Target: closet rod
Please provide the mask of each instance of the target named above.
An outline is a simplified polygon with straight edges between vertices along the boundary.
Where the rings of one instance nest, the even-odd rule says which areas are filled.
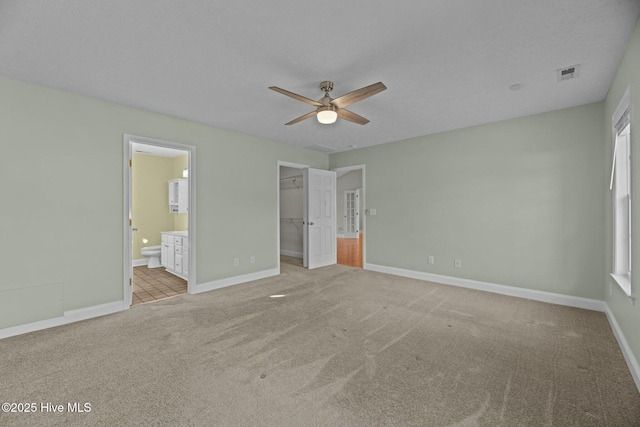
[[[292,179],[301,178],[304,176],[301,174],[299,175],[297,175],[285,177],[281,177],[280,180],[280,181]]]

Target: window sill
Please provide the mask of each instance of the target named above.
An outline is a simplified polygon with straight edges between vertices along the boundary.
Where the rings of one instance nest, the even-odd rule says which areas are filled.
[[[614,280],[620,287],[628,298],[635,299],[632,295],[631,288],[631,284],[630,277],[628,276],[618,275],[611,273],[610,274],[611,276]]]

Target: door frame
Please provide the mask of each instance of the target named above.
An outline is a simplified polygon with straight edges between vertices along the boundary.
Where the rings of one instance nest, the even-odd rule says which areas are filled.
[[[280,246],[281,231],[280,222],[280,173],[281,166],[286,167],[294,168],[302,170],[310,167],[309,165],[301,164],[278,160],[276,165],[277,169],[276,174],[276,192],[277,196],[276,205],[276,222],[277,226],[276,230],[277,252],[277,274],[280,274],[281,271],[280,254],[281,247]],[[303,255],[306,250],[303,243]]]
[[[338,173],[341,172],[347,172],[355,170],[361,170],[362,174],[362,184],[360,198],[361,196],[362,209],[360,212],[362,219],[362,229],[366,231],[363,232],[362,253],[362,268],[366,270],[366,259],[367,247],[366,243],[368,232],[368,228],[366,223],[367,217],[366,211],[367,213],[366,203],[367,199],[366,184],[366,164],[357,165],[342,167],[334,168],[330,169]],[[337,210],[337,203],[336,208]]]
[[[133,291],[132,284],[133,267],[132,250],[132,227],[131,223],[132,187],[131,165],[132,153],[132,143],[136,142],[143,144],[175,149],[187,152],[188,158],[188,170],[189,174],[188,185],[189,199],[188,204],[189,272],[187,281],[188,285],[187,290],[189,294],[195,293],[196,283],[196,168],[196,147],[184,144],[128,134],[123,134],[123,227],[124,263],[123,280],[123,310],[130,309]]]

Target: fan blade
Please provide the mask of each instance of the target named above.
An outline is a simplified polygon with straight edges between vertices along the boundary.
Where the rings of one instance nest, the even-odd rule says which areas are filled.
[[[313,100],[294,93],[274,86],[268,88],[282,94],[298,100],[314,106],[319,107],[323,105],[318,102]]]
[[[374,95],[387,89],[385,85],[381,82],[373,84],[349,93],[332,100],[330,103],[338,108],[343,108],[354,103],[362,100]]]
[[[368,124],[369,120],[348,110],[344,109],[338,109],[337,112],[338,117],[345,120],[358,124],[363,125]]]
[[[306,119],[314,116],[317,115],[317,111],[313,111],[309,113],[308,113],[293,120],[285,124],[286,125],[292,125]]]

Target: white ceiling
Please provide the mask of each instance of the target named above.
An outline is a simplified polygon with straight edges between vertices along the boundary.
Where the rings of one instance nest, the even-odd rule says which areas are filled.
[[[234,1],[206,0],[0,0],[0,73],[5,76],[299,146],[323,145],[342,151],[353,145],[361,147],[604,100],[640,11],[640,0],[433,0],[427,1],[339,0],[312,1],[308,0]],[[371,120],[365,127],[340,120],[332,125],[322,125],[312,118],[289,127],[283,124],[314,109],[310,106],[267,89],[274,85],[316,100],[323,95],[318,86],[322,80],[334,81],[333,98],[381,80],[389,89],[351,106],[350,110]],[[579,78],[557,83],[556,69],[581,63]],[[523,85],[518,91],[508,89],[513,84]]]

